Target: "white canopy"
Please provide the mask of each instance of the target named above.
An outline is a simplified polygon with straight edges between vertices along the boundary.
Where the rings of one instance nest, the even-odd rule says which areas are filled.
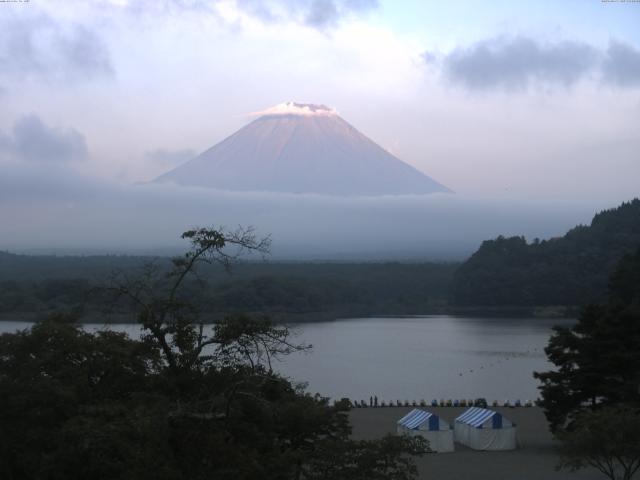
[[[449,424],[433,413],[419,409],[414,409],[397,422],[397,433],[412,436],[420,436],[426,439],[429,443],[429,448],[435,452],[450,452],[454,451],[453,438],[453,432]]]
[[[509,420],[504,417],[498,412],[477,407],[472,407],[467,410],[461,415],[455,419],[454,434],[457,442],[477,450],[511,450],[516,448],[516,426]]]

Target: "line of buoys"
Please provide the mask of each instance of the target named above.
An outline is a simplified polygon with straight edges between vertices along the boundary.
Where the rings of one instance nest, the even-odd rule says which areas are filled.
[[[496,366],[504,362],[520,357],[525,357],[533,355],[537,355],[538,349],[534,348],[533,350],[527,350],[523,352],[496,352],[502,355],[506,353],[511,354],[501,357],[494,362],[488,364],[487,368]],[[462,376],[466,373],[474,373],[474,369],[469,369],[468,372],[459,372],[459,376]],[[479,369],[483,370],[485,369],[485,365],[480,365]]]

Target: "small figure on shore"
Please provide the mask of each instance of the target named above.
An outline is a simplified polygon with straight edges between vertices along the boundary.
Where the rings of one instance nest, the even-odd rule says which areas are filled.
[[[378,407],[378,398],[377,396],[378,395],[374,396],[374,407]]]
[[[370,407],[373,407],[373,398],[374,397],[370,396],[370,400],[369,403]]]

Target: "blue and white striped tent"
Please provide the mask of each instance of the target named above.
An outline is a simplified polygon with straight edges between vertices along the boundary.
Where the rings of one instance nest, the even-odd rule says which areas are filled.
[[[492,410],[476,407],[471,407],[455,419],[454,433],[456,441],[477,450],[510,450],[516,448],[516,427],[513,423],[498,412]]]
[[[437,452],[451,452],[454,450],[453,439],[453,432],[449,424],[433,413],[419,409],[414,409],[397,421],[397,433],[412,436],[421,436],[429,441],[429,446],[432,451]]]
[[[477,407],[472,407],[456,418],[456,422],[462,422],[477,428],[482,428],[485,423],[490,419],[492,428],[502,428],[503,422],[503,418],[501,414],[495,411]]]

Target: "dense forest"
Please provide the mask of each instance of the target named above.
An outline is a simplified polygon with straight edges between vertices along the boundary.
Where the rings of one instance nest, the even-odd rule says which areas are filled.
[[[235,264],[229,272],[203,264],[198,277],[184,286],[184,294],[205,315],[213,319],[232,313],[245,312],[266,313],[276,320],[305,321],[349,316],[445,313],[487,313],[487,309],[496,314],[531,313],[540,306],[544,315],[559,312],[543,308],[555,306],[576,306],[604,300],[609,277],[620,257],[640,246],[640,200],[636,199],[616,208],[597,213],[589,226],[577,226],[562,237],[528,243],[524,237],[499,238],[487,241],[464,263],[334,263],[270,262],[246,261]],[[121,302],[110,302],[102,289],[116,273],[135,277],[143,274],[151,266],[159,272],[171,268],[171,259],[164,257],[117,256],[29,256],[0,252],[0,313],[5,318],[27,318],[57,311],[71,312],[89,318],[109,313],[111,322],[130,312],[131,306]]]
[[[242,262],[233,266],[230,272],[204,264],[199,272],[199,278],[185,286],[185,293],[200,310],[215,317],[228,313],[241,312],[260,312],[270,314],[274,317],[300,320],[326,318],[337,315],[418,314],[443,308],[448,303],[449,286],[457,264],[436,263],[281,263]],[[46,256],[37,257],[0,253],[0,314],[39,314],[59,310],[91,315],[102,312],[106,303],[103,293],[99,287],[107,285],[114,272],[123,272],[131,276],[140,275],[147,265],[152,264],[160,270],[170,268],[169,258],[115,256],[63,257]],[[113,307],[115,312],[126,313],[126,305],[118,304]]]
[[[634,251],[640,244],[640,199],[635,199],[616,208],[604,211],[595,215],[590,225],[575,227],[562,237],[528,243],[524,237],[499,238],[483,242],[480,248],[456,271],[452,285],[453,298],[456,305],[485,305],[494,306],[517,305],[521,306],[582,305],[591,302],[602,302],[606,297],[608,278],[621,258],[626,254]]]

